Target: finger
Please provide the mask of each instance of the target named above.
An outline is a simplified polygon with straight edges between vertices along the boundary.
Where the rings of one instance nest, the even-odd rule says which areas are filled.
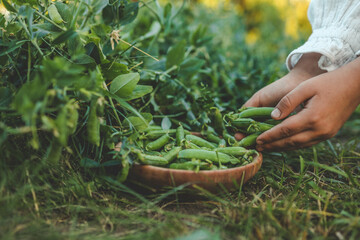
[[[302,103],[312,97],[314,94],[312,90],[306,87],[306,85],[300,84],[299,86],[290,92],[282,98],[276,106],[274,110],[271,114],[272,118],[275,119],[282,119],[289,115],[292,112]]]
[[[260,101],[259,96],[256,92],[250,99],[248,99],[242,107],[260,107]]]
[[[262,133],[257,139],[257,144],[263,144],[273,142],[281,139],[290,137],[291,136],[310,129],[312,126],[310,122],[306,120],[310,118],[311,112],[306,108],[305,108],[297,114],[285,119],[279,124],[275,126],[269,130]]]
[[[315,132],[311,130],[307,130],[298,134],[272,142],[265,144],[261,145],[257,145],[256,147],[258,151],[271,150],[271,151],[278,150],[294,150],[296,149],[308,147],[316,144],[323,140],[314,138],[315,134]]]
[[[240,132],[236,133],[235,132],[234,136],[237,141],[239,141],[246,137],[246,134],[242,133],[238,133]]]

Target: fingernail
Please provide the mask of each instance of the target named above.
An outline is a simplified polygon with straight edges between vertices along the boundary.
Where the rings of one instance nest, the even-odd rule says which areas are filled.
[[[279,118],[281,114],[281,111],[277,108],[275,108],[271,113],[271,117],[274,118]]]

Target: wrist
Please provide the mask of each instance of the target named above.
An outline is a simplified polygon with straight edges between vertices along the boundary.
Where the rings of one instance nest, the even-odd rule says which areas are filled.
[[[308,53],[304,54],[298,62],[290,72],[289,71],[288,78],[292,81],[297,85],[304,81],[305,81],[311,78],[327,72],[327,71],[320,69],[318,62],[321,56],[321,54],[317,53],[313,52],[315,53]]]
[[[349,86],[349,90],[351,90],[351,93],[349,93],[348,97],[354,96],[353,100],[358,106],[360,103],[360,93],[359,95],[360,89],[360,57],[358,57],[358,58],[334,71],[337,75],[336,74],[337,78],[342,80],[342,84]]]

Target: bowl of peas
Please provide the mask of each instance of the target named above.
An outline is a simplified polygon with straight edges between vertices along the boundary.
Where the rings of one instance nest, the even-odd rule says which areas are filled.
[[[196,185],[205,189],[213,191],[220,188],[225,188],[229,190],[235,190],[254,176],[259,170],[262,164],[263,159],[262,154],[254,149],[256,138],[263,132],[279,123],[272,121],[270,115],[273,108],[249,108],[242,109],[237,112],[230,112],[223,116],[216,112],[212,122],[216,124],[212,126],[207,126],[206,129],[200,132],[193,132],[186,130],[180,125],[174,129],[163,129],[159,126],[151,126],[145,130],[138,136],[137,143],[138,147],[130,149],[132,157],[135,161],[130,171],[129,177],[146,185],[150,185],[154,188],[161,188],[167,186],[178,186],[186,184],[193,186]]]

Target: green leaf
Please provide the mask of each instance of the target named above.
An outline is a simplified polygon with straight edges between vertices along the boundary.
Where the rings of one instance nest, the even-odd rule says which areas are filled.
[[[168,117],[164,117],[162,120],[161,125],[162,129],[166,130],[170,129],[172,124],[169,118]]]
[[[120,75],[113,80],[110,86],[110,92],[120,97],[126,97],[130,95],[131,95],[137,84],[140,79],[140,77],[139,73],[130,73],[126,74]]]
[[[33,28],[34,14],[35,10],[28,5],[23,5],[19,8],[18,15],[19,15],[25,18],[26,18],[27,25],[27,29],[30,34],[31,38],[33,38]]]
[[[48,12],[49,16],[55,23],[60,24],[64,21],[59,13],[55,4],[53,4],[48,7]]]
[[[96,64],[95,60],[91,57],[85,54],[81,54],[77,56],[72,60],[75,62],[75,63],[83,65],[88,65],[86,64],[94,65]]]
[[[80,162],[80,164],[82,167],[89,168],[95,168],[100,167],[100,164],[96,161],[92,159],[88,158],[82,158]]]
[[[68,30],[62,33],[57,37],[54,39],[53,44],[59,44],[64,42],[68,40],[70,40],[76,36],[77,34],[77,32],[73,30],[69,29],[71,30]]]
[[[109,4],[109,0],[93,0],[92,7],[93,14],[98,14]]]
[[[12,41],[8,44],[5,44],[9,47],[5,50],[3,48],[0,54],[0,56],[6,55],[21,47],[26,41],[27,43],[27,40],[23,40],[21,41]]]
[[[123,6],[125,7],[120,6],[119,11],[119,20],[120,24],[124,25],[130,23],[135,20],[135,19],[137,16],[139,8],[139,3],[137,2],[133,2],[131,3],[127,3]]]
[[[101,64],[105,62],[103,61],[106,61],[105,57],[101,49],[100,47],[99,49],[100,42],[100,38],[96,37],[97,38],[92,38],[93,42],[90,42],[85,45],[85,50],[87,55],[91,56],[93,58],[97,64]]]
[[[10,89],[9,88],[1,87],[0,88],[0,107],[8,107],[11,102],[12,98]]]
[[[196,74],[202,68],[205,63],[205,60],[194,57],[192,58],[188,58],[183,61],[180,66],[179,75],[180,75],[185,78],[190,78]]]
[[[120,165],[122,164],[122,161],[120,160],[111,160],[104,162],[99,165],[103,167],[108,167]]]
[[[56,0],[55,5],[60,15],[64,21],[66,26],[68,26],[71,22],[73,15],[72,17],[72,12],[68,5],[60,2]]]
[[[143,119],[137,116],[130,116],[126,118],[123,122],[123,124],[125,127],[130,125],[131,124],[136,130],[141,131],[146,130],[144,129],[148,128],[149,124],[153,117],[152,116],[150,113],[142,113]],[[145,120],[145,121],[143,120],[144,118]]]
[[[128,101],[142,97],[146,95],[147,94],[151,93],[153,91],[153,87],[152,86],[144,85],[137,85],[130,96],[126,97],[125,99]]]
[[[201,25],[198,25],[197,29],[192,33],[190,37],[190,41],[193,46],[200,46],[205,43],[205,42],[210,40],[212,38],[211,36],[207,36],[207,27],[200,24]]]
[[[112,80],[118,76],[124,74],[129,73],[128,67],[124,64],[116,62],[106,62],[108,63],[101,64],[101,69],[103,77],[107,80]]]
[[[118,102],[121,107],[129,111],[140,118],[141,119],[146,123],[147,122],[145,118],[133,107],[122,98],[108,91],[104,91],[104,95],[110,97]]]
[[[7,138],[8,134],[6,130],[6,125],[2,122],[0,122],[0,145],[1,147],[2,143],[4,143]]]
[[[114,25],[114,24],[118,24],[125,25],[134,21],[137,16],[139,9],[139,3],[137,2],[133,2],[129,3],[126,1],[118,1],[122,3],[120,5],[114,4],[110,4],[106,7],[103,10],[102,14],[105,24]]]
[[[155,21],[154,21],[151,26],[149,31],[144,35],[140,37],[138,41],[142,41],[142,40],[156,36],[161,30],[161,24],[159,22]]]
[[[179,66],[180,65],[184,58],[185,53],[186,41],[184,40],[182,40],[175,45],[169,48],[168,53],[167,51],[166,69],[168,69],[174,66],[175,65]]]

